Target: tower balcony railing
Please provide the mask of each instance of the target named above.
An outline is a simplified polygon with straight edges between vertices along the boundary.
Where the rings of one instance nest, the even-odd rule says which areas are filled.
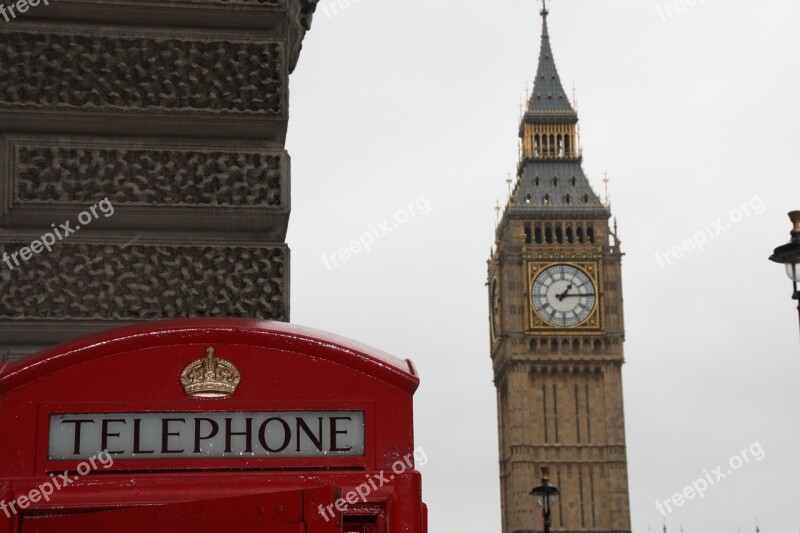
[[[532,154],[520,154],[517,170],[520,174],[525,164],[529,161],[539,161],[556,162],[560,161],[567,162],[577,162],[582,160],[582,151],[578,151],[577,153],[571,155],[557,154],[544,154],[536,152]]]
[[[536,150],[531,153],[527,153],[522,156],[531,159],[561,160],[559,159],[569,160],[579,159],[583,156],[581,151],[573,152],[567,152],[561,151],[557,152],[553,151],[542,151]]]

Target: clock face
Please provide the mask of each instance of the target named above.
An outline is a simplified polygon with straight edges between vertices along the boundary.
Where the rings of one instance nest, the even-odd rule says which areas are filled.
[[[500,294],[497,280],[495,277],[491,283],[490,293],[491,303],[491,321],[493,337],[495,338],[499,337],[501,328],[500,321]]]
[[[595,307],[597,299],[596,289],[591,279],[583,270],[571,265],[555,265],[543,270],[534,281],[531,293],[533,306],[537,313],[545,322],[558,327],[571,327],[579,325],[588,319]]]

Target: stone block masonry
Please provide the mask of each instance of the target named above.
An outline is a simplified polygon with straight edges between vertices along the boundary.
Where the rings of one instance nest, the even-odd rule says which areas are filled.
[[[0,6],[0,258],[8,258],[13,268],[0,269],[0,363],[91,332],[139,321],[188,317],[246,317],[289,321],[289,249],[285,241],[291,207],[290,159],[284,147],[288,122],[288,82],[316,8],[317,0],[21,0]],[[113,216],[94,217],[77,232],[46,247],[45,235],[100,203],[113,205]]]

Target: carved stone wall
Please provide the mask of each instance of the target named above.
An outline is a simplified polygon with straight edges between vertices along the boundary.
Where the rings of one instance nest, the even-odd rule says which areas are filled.
[[[126,110],[197,110],[234,113],[280,114],[284,111],[286,85],[282,79],[287,73],[282,60],[285,53],[282,43],[265,41],[250,42],[191,38],[170,39],[119,35],[97,35],[87,32],[69,33],[6,31],[0,34],[0,105],[43,108],[117,109]]]
[[[47,253],[40,253],[18,266],[3,273],[5,289],[0,295],[0,319],[17,320],[85,320],[106,322],[191,317],[238,316],[284,320],[287,312],[283,299],[287,278],[287,249],[282,246],[269,247],[249,246],[197,246],[125,244],[99,244],[62,242]],[[28,242],[4,245],[4,251],[12,255]]]
[[[278,207],[282,206],[282,166],[284,162],[281,154],[269,151],[205,152],[188,150],[138,149],[123,147],[104,148],[89,146],[52,146],[25,144],[16,146],[12,156],[12,203],[16,205],[27,204],[60,204],[71,203],[83,205],[107,198],[117,205],[225,206]]]
[[[118,324],[166,318],[234,316],[289,320],[289,251],[285,239],[291,206],[289,157],[284,148],[288,116],[288,84],[318,0],[62,0],[32,9],[0,27],[0,360],[22,356],[55,343]],[[77,217],[105,199],[113,206],[113,214],[97,217],[74,234],[37,253],[21,253],[67,220],[75,227]]]

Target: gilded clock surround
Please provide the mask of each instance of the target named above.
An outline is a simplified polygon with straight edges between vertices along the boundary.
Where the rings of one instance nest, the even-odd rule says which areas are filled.
[[[602,290],[599,272],[601,268],[597,262],[558,261],[545,263],[530,261],[526,264],[528,272],[525,288],[527,297],[528,330],[536,330],[536,334],[545,334],[557,331],[562,332],[566,330],[572,332],[589,330],[594,331],[602,329],[602,305],[600,305],[602,297]],[[594,306],[587,319],[575,326],[558,326],[551,324],[542,318],[536,311],[532,299],[532,288],[535,280],[541,272],[551,267],[560,265],[572,266],[581,270],[588,276],[595,288],[596,294]]]

